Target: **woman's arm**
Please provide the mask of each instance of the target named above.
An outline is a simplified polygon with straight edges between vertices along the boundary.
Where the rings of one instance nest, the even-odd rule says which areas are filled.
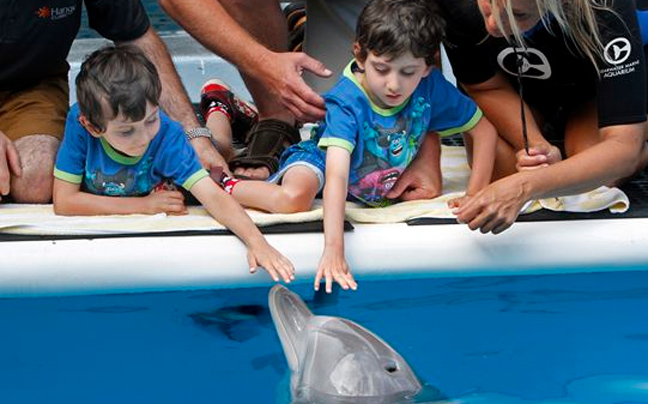
[[[520,108],[520,98],[518,93],[515,89],[501,72],[497,72],[493,77],[479,84],[461,85],[482,110],[487,118],[497,130],[499,136],[511,146],[516,153],[524,149],[523,129]],[[525,102],[524,106],[529,146],[530,150],[545,150],[550,154],[539,153],[528,156],[524,153],[518,155],[518,169],[525,167],[532,167],[542,164],[553,164],[561,159],[558,149],[554,148],[544,137],[530,109]]]
[[[497,234],[511,226],[517,217],[521,208],[527,201],[558,196],[575,194],[591,190],[603,185],[609,185],[621,179],[629,177],[641,166],[646,147],[644,135],[645,123],[637,123],[607,127],[601,130],[602,141],[598,144],[558,163],[540,169],[529,171],[522,171],[493,183],[462,204],[456,212],[458,221],[468,224],[473,231],[478,229],[483,233],[492,232]]]

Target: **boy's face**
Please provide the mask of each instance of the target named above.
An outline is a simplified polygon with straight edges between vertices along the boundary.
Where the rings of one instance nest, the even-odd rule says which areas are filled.
[[[147,149],[149,144],[159,131],[160,127],[159,107],[153,105],[147,101],[146,113],[144,119],[134,122],[127,119],[121,113],[116,117],[108,121],[104,132],[99,132],[91,125],[90,125],[82,118],[82,123],[87,130],[95,137],[102,137],[116,150],[128,156],[134,157],[143,155]]]
[[[381,108],[390,108],[398,106],[407,100],[415,90],[422,79],[430,73],[432,67],[428,66],[424,58],[416,58],[409,51],[395,58],[384,55],[378,56],[368,51],[366,60],[361,63],[358,59],[358,64],[364,71],[361,83],[375,104]]]

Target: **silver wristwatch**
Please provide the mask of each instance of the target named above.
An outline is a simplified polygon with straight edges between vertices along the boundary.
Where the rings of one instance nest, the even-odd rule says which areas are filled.
[[[191,141],[193,139],[203,137],[211,139],[212,134],[209,128],[203,127],[197,127],[186,130],[185,135],[187,139],[187,140]]]

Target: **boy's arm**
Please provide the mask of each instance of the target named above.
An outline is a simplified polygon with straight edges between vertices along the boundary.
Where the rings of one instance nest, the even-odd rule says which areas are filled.
[[[220,188],[210,177],[205,177],[197,181],[189,190],[202,204],[212,217],[225,226],[240,238],[246,245],[248,249],[248,259],[251,274],[256,272],[257,267],[261,266],[270,274],[274,281],[279,281],[279,275],[287,283],[294,279],[294,267],[290,261],[267,243],[265,238],[244,210],[233,197]]]
[[[332,292],[332,281],[334,280],[345,290],[350,287],[355,290],[357,285],[346,262],[344,252],[344,233],[345,205],[348,187],[348,182],[350,166],[350,154],[348,150],[335,146],[328,146],[326,154],[326,177],[323,197],[324,205],[324,229],[325,247],[318,268],[314,284],[315,290],[319,290],[320,282],[323,276],[325,280],[327,293]]]
[[[466,135],[470,136],[473,142],[472,161],[472,170],[466,193],[467,196],[472,196],[485,187],[490,183],[492,176],[495,158],[498,135],[493,125],[483,116],[472,129],[466,132]]]
[[[385,196],[390,199],[399,199],[403,201],[426,199],[432,199],[442,194],[442,179],[440,163],[441,155],[441,143],[439,134],[435,132],[428,132],[425,137],[415,158],[398,179],[392,188]]]
[[[144,197],[114,197],[91,194],[80,190],[80,185],[62,180],[54,177],[53,192],[54,212],[59,215],[76,216],[122,214],[132,214],[136,213],[147,214],[161,213],[176,214],[183,214],[187,212],[184,203],[184,198],[180,192],[174,191],[158,191]]]

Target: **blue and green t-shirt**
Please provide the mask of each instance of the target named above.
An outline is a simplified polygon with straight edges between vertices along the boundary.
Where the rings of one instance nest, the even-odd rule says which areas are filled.
[[[327,111],[325,121],[317,129],[314,138],[320,148],[331,146],[343,147],[351,153],[349,192],[351,196],[371,206],[381,206],[389,203],[384,197],[402,173],[415,157],[426,133],[433,130],[443,136],[450,136],[472,129],[482,117],[482,113],[473,102],[445,79],[439,70],[433,69],[429,75],[423,79],[408,100],[399,106],[388,109],[383,109],[374,104],[354,75],[352,62],[345,68],[343,76],[325,96]]]
[[[130,157],[124,155],[113,148],[102,138],[95,138],[80,124],[78,105],[74,104],[68,115],[64,137],[57,157],[54,174],[56,178],[75,184],[81,184],[82,190],[95,194],[109,196],[140,196],[149,194],[155,187],[167,179],[188,190],[199,180],[209,175],[202,167],[194,150],[185,137],[182,127],[160,111],[160,129],[142,156]]]

